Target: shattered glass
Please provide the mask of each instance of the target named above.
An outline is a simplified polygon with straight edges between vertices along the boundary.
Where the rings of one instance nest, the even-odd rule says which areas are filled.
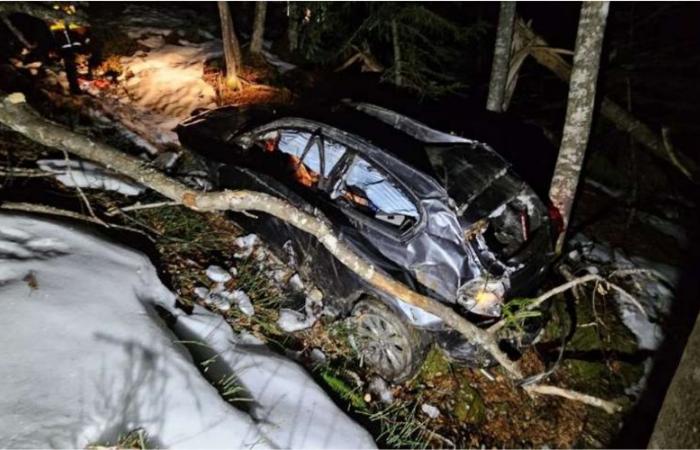
[[[347,187],[355,187],[363,192],[366,196],[370,203],[370,208],[378,214],[395,215],[399,215],[411,217],[415,219],[419,217],[417,209],[406,196],[402,193],[382,174],[361,158],[356,157],[353,162],[346,176],[345,183]]]
[[[320,142],[322,138],[318,136],[313,136],[312,133],[296,130],[281,130],[278,147],[281,152],[303,159],[303,163],[310,169],[317,173],[321,173]],[[323,139],[324,156],[323,173],[324,177],[327,177],[343,156],[346,150],[345,146],[327,139]],[[313,137],[313,141],[307,151],[306,149],[307,145]]]

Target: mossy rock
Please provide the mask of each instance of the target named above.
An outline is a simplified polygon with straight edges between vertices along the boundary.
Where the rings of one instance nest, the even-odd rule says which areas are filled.
[[[470,386],[466,380],[461,380],[460,386],[454,394],[455,405],[451,413],[453,416],[461,422],[476,425],[482,423],[485,418],[486,409],[483,401],[478,391]]]
[[[433,347],[429,352],[420,370],[417,380],[424,381],[429,381],[435,377],[447,374],[451,369],[449,360],[443,351],[436,347]]]

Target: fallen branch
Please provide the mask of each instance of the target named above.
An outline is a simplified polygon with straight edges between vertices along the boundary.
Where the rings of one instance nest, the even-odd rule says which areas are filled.
[[[315,237],[335,258],[368,283],[393,297],[424,310],[440,318],[448,326],[459,332],[469,340],[485,349],[508,373],[511,378],[518,379],[522,378],[520,370],[499,347],[493,335],[469,322],[446,305],[412,290],[405,285],[378,271],[355,253],[337,237],[328,223],[321,218],[302,211],[284,200],[263,193],[244,190],[215,192],[202,192],[196,191],[152,168],[145,166],[143,161],[123,153],[108,145],[96,142],[85,136],[79,135],[60,125],[43,118],[27,105],[26,100],[20,92],[0,98],[0,122],[29,138],[43,145],[63,150],[79,157],[99,163],[110,169],[127,176],[168,198],[194,210],[206,212],[217,211],[254,211],[267,213],[282,220]]]
[[[553,395],[565,398],[603,409],[605,411],[609,414],[613,414],[617,412],[621,411],[622,407],[616,403],[567,389],[549,385],[530,385],[523,388],[528,392],[535,394]]]

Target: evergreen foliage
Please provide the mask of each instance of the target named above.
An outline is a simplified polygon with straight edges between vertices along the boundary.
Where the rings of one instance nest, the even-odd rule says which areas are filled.
[[[467,25],[458,25],[434,10],[433,5],[417,3],[356,2],[306,2],[301,5],[303,18],[300,40],[301,55],[310,62],[328,65],[339,65],[358,51],[369,53],[385,66],[383,80],[393,82],[399,73],[402,86],[412,89],[423,95],[436,96],[465,87],[468,83],[465,75],[473,61],[477,48],[490,26],[485,21],[477,20]],[[396,61],[393,49],[392,21],[396,21],[397,37],[401,58],[400,62]]]

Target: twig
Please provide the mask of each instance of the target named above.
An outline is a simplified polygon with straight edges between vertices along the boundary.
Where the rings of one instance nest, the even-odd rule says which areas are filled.
[[[523,388],[530,393],[557,396],[580,402],[592,406],[602,409],[609,414],[613,414],[622,410],[622,407],[617,403],[571,390],[549,385],[530,385]]]
[[[158,202],[146,204],[136,203],[136,204],[120,208],[116,207],[110,208],[110,210],[106,212],[106,215],[111,216],[117,215],[117,214],[130,211],[148,209],[164,207],[181,205],[180,203],[172,201],[161,201],[163,202]]]
[[[33,49],[37,46],[29,42],[24,35],[20,30],[16,28],[9,18],[4,14],[2,14],[1,17],[4,24],[20,42],[28,51]]]
[[[96,224],[109,228],[116,228],[138,233],[148,238],[151,242],[155,242],[153,238],[143,231],[129,226],[114,224],[108,224],[100,219],[98,219],[79,213],[46,205],[23,202],[4,202],[0,205],[0,209],[25,212],[46,214],[74,219]]]
[[[639,302],[622,288],[596,274],[587,274],[556,287],[546,292],[535,299],[524,307],[525,310],[531,310],[538,307],[550,298],[571,289],[576,286],[593,281],[602,282],[619,293],[639,309],[642,314],[646,316],[646,312]],[[506,324],[506,320],[501,320],[487,329],[488,333],[494,333],[501,329]]]
[[[66,166],[67,173],[73,182],[76,189],[79,195],[89,212],[92,217],[97,221],[103,225],[109,227],[107,223],[98,218],[94,212],[90,203],[87,197],[79,185],[73,174],[71,166],[71,161],[68,155],[68,153],[65,149],[61,149],[63,153]]]
[[[33,178],[34,177],[50,177],[56,174],[43,171],[39,169],[20,168],[16,168],[4,166],[0,166],[0,176],[15,177]]]
[[[693,179],[692,175],[689,169],[684,165],[680,162],[675,150],[675,149],[670,140],[668,127],[662,127],[662,140],[663,146],[667,153],[672,164],[676,166],[684,175],[690,179]]]

